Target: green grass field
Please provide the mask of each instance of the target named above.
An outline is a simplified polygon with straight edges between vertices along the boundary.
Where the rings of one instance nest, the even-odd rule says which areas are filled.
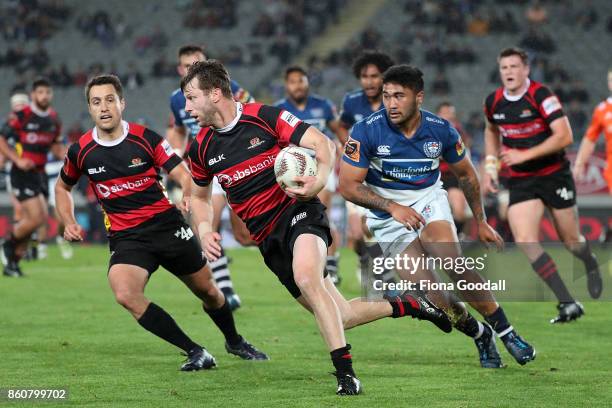
[[[386,319],[349,331],[347,337],[353,346],[354,366],[364,385],[364,394],[357,397],[337,397],[329,356],[312,317],[300,308],[265,267],[258,252],[247,249],[230,251],[232,274],[244,306],[236,313],[237,326],[244,336],[271,356],[271,361],[255,363],[242,361],[225,353],[221,335],[202,312],[198,302],[175,277],[163,270],[154,273],[146,294],[170,313],[190,336],[207,347],[217,359],[218,369],[184,374],[177,370],[183,358],[176,349],[145,331],[114,300],[106,280],[107,248],[77,247],[72,261],[61,260],[56,248],[51,247],[49,260],[22,264],[27,277],[23,279],[0,279],[0,388],[69,388],[69,399],[63,403],[0,402],[1,406],[190,407],[321,407],[344,406],[374,407],[399,406],[448,407],[585,407],[608,406],[612,405],[611,369],[612,303],[584,303],[588,314],[578,322],[563,326],[551,326],[547,320],[554,315],[554,303],[505,303],[505,309],[513,324],[537,349],[537,360],[523,368],[515,363],[503,348],[502,353],[507,369],[487,370],[479,368],[476,350],[471,340],[457,332],[445,335],[428,323],[408,319]],[[341,266],[345,279],[341,288],[347,297],[357,297],[359,290],[354,271],[356,263],[352,254],[344,251]]]

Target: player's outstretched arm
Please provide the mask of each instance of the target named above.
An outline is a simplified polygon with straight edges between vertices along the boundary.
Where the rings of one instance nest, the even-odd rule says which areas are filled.
[[[515,165],[531,160],[558,152],[569,146],[573,143],[573,135],[569,121],[566,116],[562,116],[551,122],[550,127],[552,134],[543,142],[529,149],[525,150],[508,149],[501,154],[502,160],[506,165],[510,166]]]
[[[586,166],[595,149],[596,143],[588,138],[584,137],[581,142],[577,155],[573,171],[574,175],[577,180],[581,180],[584,179],[586,171]]]
[[[493,243],[500,249],[503,248],[503,240],[495,230],[489,226],[487,222],[483,204],[481,191],[477,173],[469,157],[467,156],[455,163],[449,163],[449,167],[459,181],[459,185],[463,192],[475,218],[478,224],[478,231],[480,240],[486,243],[488,242]]]
[[[182,157],[185,151],[187,142],[187,132],[185,127],[174,124],[174,125],[167,128],[166,137],[169,143],[179,157]]]
[[[486,123],[484,132],[485,152],[486,157],[485,161],[483,177],[483,181],[482,181],[485,192],[498,193],[498,160],[500,148],[500,137],[499,128],[485,117],[485,123]]]
[[[181,162],[170,171],[169,176],[171,179],[180,185],[182,190],[183,196],[181,203],[177,206],[181,211],[188,212],[190,207],[190,202],[191,190],[192,182],[191,175],[185,163]]]
[[[210,261],[216,261],[221,255],[221,249],[220,245],[221,237],[219,233],[213,230],[212,226],[213,216],[212,193],[212,189],[211,185],[201,186],[192,181],[191,188],[191,206],[192,223],[196,230],[206,257]]]
[[[421,214],[420,214],[410,207],[400,205],[392,200],[383,197],[375,193],[367,186],[363,183],[369,169],[353,166],[343,161],[340,166],[339,185],[339,190],[341,194],[345,199],[365,208],[382,210],[388,212],[395,220],[412,229],[417,229],[426,224],[425,221]]]
[[[0,135],[0,154],[7,158],[16,165],[19,169],[27,171],[35,167],[34,163],[29,159],[24,158],[20,157],[15,150],[8,144],[5,136]]]
[[[302,184],[302,187],[296,188],[288,188],[284,191],[297,198],[306,200],[314,197],[323,189],[326,184],[335,160],[335,146],[332,141],[315,127],[310,126],[300,139],[299,146],[314,150],[317,163],[317,173],[316,177],[308,176],[296,177],[294,180]]]
[[[83,241],[82,232],[82,227],[77,223],[74,212],[74,202],[71,193],[72,187],[64,182],[61,177],[58,177],[55,187],[55,191],[56,209],[61,221],[65,225],[64,234],[64,238],[69,241]]]

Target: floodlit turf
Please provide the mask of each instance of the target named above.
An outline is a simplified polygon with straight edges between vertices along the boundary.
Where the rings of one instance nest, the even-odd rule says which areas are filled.
[[[47,403],[35,406],[184,407],[190,406],[243,407],[419,406],[424,407],[541,407],[609,406],[612,396],[610,381],[612,325],[610,321],[612,304],[585,302],[586,316],[578,322],[563,326],[551,326],[547,320],[554,315],[554,303],[505,303],[505,309],[513,324],[537,349],[537,360],[524,367],[517,365],[503,349],[502,356],[508,367],[500,370],[479,369],[476,351],[472,341],[457,332],[445,335],[428,323],[408,319],[386,319],[348,332],[356,368],[364,387],[364,396],[337,398],[329,356],[311,316],[297,306],[271,273],[266,270],[258,251],[243,249],[230,251],[232,275],[244,305],[236,314],[239,332],[271,356],[270,362],[245,362],[225,353],[221,335],[202,311],[198,302],[181,282],[165,271],[155,273],[147,289],[147,295],[171,314],[189,335],[206,346],[217,359],[218,369],[187,374],[177,370],[183,358],[176,349],[143,330],[114,300],[106,280],[107,248],[82,246],[76,249],[74,260],[61,260],[56,248],[50,247],[48,260],[22,264],[27,277],[23,279],[0,278],[0,388],[69,388],[69,400],[63,403]],[[342,289],[348,298],[360,293],[355,276],[355,257],[344,251],[340,269],[345,278]],[[20,402],[12,406],[25,407],[32,403]]]

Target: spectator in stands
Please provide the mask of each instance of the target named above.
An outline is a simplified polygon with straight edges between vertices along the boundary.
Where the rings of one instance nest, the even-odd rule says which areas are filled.
[[[165,48],[168,44],[168,36],[157,23],[154,28],[152,33],[150,35],[150,46],[158,50]]]
[[[363,31],[360,37],[360,42],[361,46],[365,49],[376,49],[380,48],[382,41],[382,36],[379,31],[373,27],[369,27],[364,31]]]
[[[169,63],[163,54],[157,58],[153,64],[152,71],[151,75],[157,78],[168,77],[174,77],[176,74],[174,65]]]
[[[471,19],[468,25],[468,32],[473,35],[478,36],[486,36],[489,32],[489,21],[480,14],[476,13]]]
[[[269,52],[270,54],[278,57],[279,61],[282,65],[289,63],[290,58],[292,54],[292,50],[291,45],[288,40],[287,36],[281,33],[277,35],[275,41],[271,46]]]
[[[128,69],[126,73],[121,77],[121,81],[127,89],[131,90],[136,89],[143,86],[145,82],[142,73],[138,71],[134,62],[128,62]]]
[[[529,51],[539,53],[551,53],[555,51],[556,47],[551,37],[548,35],[534,28],[530,28],[527,33],[520,42],[520,45]]]
[[[449,81],[444,72],[444,71],[439,70],[436,75],[432,84],[432,93],[437,96],[444,96],[448,95],[451,91],[451,86]]]
[[[274,21],[270,15],[263,13],[261,13],[256,20],[252,31],[252,35],[262,37],[271,37],[274,35],[276,27]]]
[[[567,72],[559,62],[553,62],[545,72],[545,76],[546,82],[555,82],[560,81],[565,82],[569,80],[569,75]]]
[[[73,81],[73,85],[78,87],[82,87],[86,84],[88,77],[87,72],[84,67],[82,63],[79,63],[77,69],[74,73],[72,77]]]
[[[110,48],[114,45],[114,33],[113,28],[111,25],[110,18],[107,12],[103,10],[98,10],[93,16],[91,20],[91,24],[93,27],[93,33],[96,39],[102,43],[105,47]]]
[[[532,25],[537,26],[546,23],[548,19],[548,15],[547,11],[541,3],[537,0],[535,0],[527,9],[525,15],[528,22]]]
[[[243,57],[244,53],[240,47],[236,45],[232,45],[227,48],[227,51],[221,59],[222,59],[225,65],[234,67],[243,65],[244,61]]]
[[[574,134],[581,136],[584,134],[586,127],[588,119],[587,115],[582,108],[580,103],[576,100],[572,100],[569,105],[568,109],[567,114],[569,120]]]
[[[569,102],[576,101],[580,103],[588,103],[589,99],[589,95],[587,90],[584,84],[584,82],[579,79],[574,79],[571,84],[569,89],[567,98]]]
[[[50,58],[48,53],[41,42],[39,42],[36,49],[34,51],[29,57],[29,67],[39,72],[43,70],[47,67],[50,61]]]

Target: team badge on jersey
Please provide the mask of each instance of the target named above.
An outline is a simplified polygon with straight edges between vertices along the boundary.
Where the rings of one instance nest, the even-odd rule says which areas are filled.
[[[464,154],[465,150],[465,146],[461,138],[460,137],[455,146],[457,154],[458,155],[460,156]]]
[[[427,142],[423,145],[423,149],[425,154],[428,158],[435,158],[439,157],[442,149],[442,145],[440,142],[436,141],[429,141],[431,142]]]
[[[345,148],[345,155],[349,158],[354,161],[359,162],[360,158],[360,142],[349,137],[349,138],[346,143]]]
[[[554,95],[552,95],[545,99],[542,103],[542,108],[547,116],[548,116],[557,110],[562,109],[561,104],[558,98]]]

